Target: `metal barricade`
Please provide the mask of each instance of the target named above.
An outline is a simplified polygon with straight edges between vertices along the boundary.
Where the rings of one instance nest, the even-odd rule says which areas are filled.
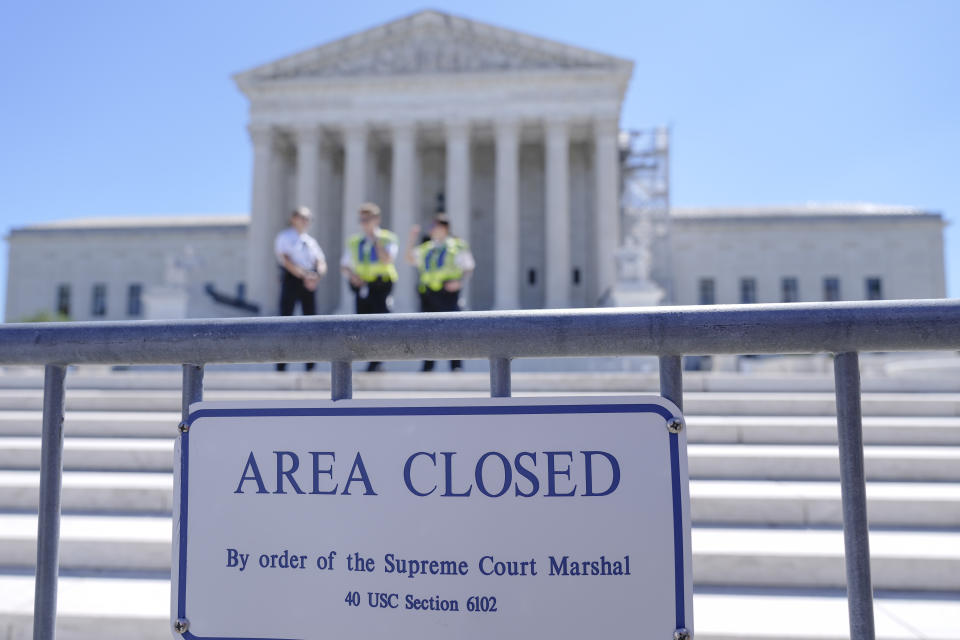
[[[489,359],[491,397],[511,396],[511,359],[529,357],[658,355],[661,394],[683,409],[682,356],[698,354],[768,354],[833,353],[834,360],[847,583],[851,638],[875,638],[867,522],[858,353],[866,351],[954,350],[960,348],[960,300],[925,300],[845,303],[814,303],[634,309],[593,309],[310,317],[0,325],[0,365],[45,365],[34,629],[34,639],[54,639],[56,612],[66,366],[81,364],[175,364],[183,366],[182,412],[185,419],[190,404],[202,399],[204,364],[330,361],[332,400],[352,398],[352,362],[370,360]]]

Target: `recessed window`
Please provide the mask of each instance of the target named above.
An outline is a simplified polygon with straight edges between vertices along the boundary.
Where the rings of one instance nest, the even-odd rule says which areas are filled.
[[[579,268],[574,268],[572,272],[572,283],[575,285],[579,285],[581,280],[581,272]]]
[[[757,290],[756,279],[751,277],[746,277],[740,279],[740,302],[744,304],[752,304],[757,302]]]
[[[127,306],[127,315],[130,317],[140,317],[142,314],[142,285],[138,283],[133,283],[128,286]]]
[[[796,302],[799,300],[798,281],[796,277],[784,277],[781,281],[781,296],[782,302]]]
[[[823,299],[826,301],[839,301],[841,298],[840,285],[840,281],[838,277],[830,276],[823,279]]]
[[[70,316],[71,296],[71,289],[69,284],[59,284],[57,288],[56,299],[56,305],[57,313],[63,316]]]
[[[698,283],[698,296],[699,304],[706,305],[711,305],[715,304],[715,282],[713,278],[701,278]]]
[[[528,284],[532,286],[536,284],[537,274],[535,269],[528,269]]]
[[[866,280],[866,300],[882,300],[883,298],[881,277],[868,277]]]
[[[106,284],[102,283],[98,283],[93,286],[92,296],[91,315],[95,317],[101,317],[106,315],[107,311],[106,297],[107,291]]]

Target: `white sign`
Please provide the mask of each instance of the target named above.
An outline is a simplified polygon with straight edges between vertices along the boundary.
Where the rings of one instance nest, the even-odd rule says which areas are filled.
[[[659,397],[522,398],[397,401],[345,401],[308,404],[197,403],[177,445],[172,592],[174,636],[192,639],[435,638],[672,638],[676,628],[692,629],[689,502],[686,439],[677,407]]]

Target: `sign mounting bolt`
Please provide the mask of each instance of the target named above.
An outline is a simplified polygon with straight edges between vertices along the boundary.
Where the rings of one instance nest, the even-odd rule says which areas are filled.
[[[666,424],[667,428],[670,433],[677,434],[681,432],[683,428],[683,421],[679,418],[675,417],[668,420]]]
[[[673,640],[691,640],[691,635],[687,629],[683,628],[680,628],[674,631]]]
[[[180,433],[184,433],[188,431],[189,431],[189,425],[185,422],[181,422],[178,426],[178,430]]]
[[[189,628],[189,620],[182,618],[178,618],[174,623],[174,629],[177,633],[182,634],[186,633]]]

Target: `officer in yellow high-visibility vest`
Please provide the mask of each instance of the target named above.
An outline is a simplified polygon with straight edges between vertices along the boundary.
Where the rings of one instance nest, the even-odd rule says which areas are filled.
[[[422,312],[447,312],[461,310],[460,297],[465,281],[475,268],[475,262],[466,240],[450,235],[450,223],[446,215],[440,213],[434,217],[429,233],[429,240],[418,244],[420,231],[419,225],[414,225],[411,229],[405,257],[409,263],[417,266],[419,273],[418,290],[420,294]],[[462,361],[454,359],[451,363],[451,371],[462,370]],[[431,371],[434,366],[434,361],[424,361],[422,371]]]
[[[395,261],[398,253],[398,243],[396,234],[380,227],[381,212],[379,207],[372,203],[364,203],[359,210],[359,221],[363,232],[354,235],[349,238],[341,259],[341,271],[348,280],[351,289],[355,295],[356,314],[389,313],[387,300],[398,277]],[[382,362],[370,362],[367,371],[378,371],[382,369]]]

